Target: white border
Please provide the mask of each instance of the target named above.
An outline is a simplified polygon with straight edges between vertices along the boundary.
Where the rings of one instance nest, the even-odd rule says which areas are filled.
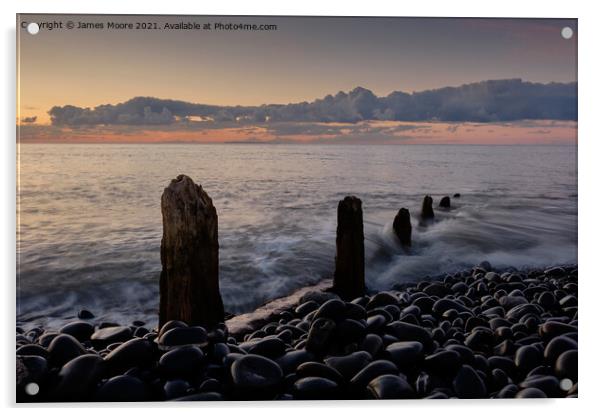
[[[483,1],[452,1],[388,2],[374,0],[367,2],[305,0],[300,2],[268,1],[245,1],[213,2],[172,0],[163,2],[155,1],[125,0],[120,2],[105,0],[23,0],[19,2],[3,1],[1,15],[3,40],[1,66],[4,97],[0,102],[4,131],[1,142],[2,224],[0,259],[3,302],[2,326],[2,371],[0,392],[3,404],[12,408],[9,412],[17,411],[34,414],[104,414],[124,408],[131,412],[133,405],[91,405],[51,406],[48,410],[14,405],[14,345],[15,207],[15,13],[98,13],[193,14],[231,14],[389,16],[531,17],[579,18],[579,263],[582,280],[580,287],[580,380],[579,400],[521,401],[467,401],[407,402],[251,403],[207,404],[180,404],[176,412],[208,412],[253,415],[306,415],[317,410],[333,411],[340,408],[346,416],[363,415],[369,412],[418,412],[422,414],[503,415],[528,412],[550,415],[592,411],[602,388],[600,361],[602,354],[601,274],[600,253],[600,211],[602,207],[600,180],[601,134],[599,97],[602,97],[599,78],[602,73],[600,53],[600,38],[601,16],[595,2],[560,1],[530,2],[523,0],[507,0],[494,3]],[[170,406],[148,403],[143,405],[145,414],[164,414]]]

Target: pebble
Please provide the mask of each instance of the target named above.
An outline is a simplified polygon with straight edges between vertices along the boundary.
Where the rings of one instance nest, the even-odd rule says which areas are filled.
[[[171,350],[162,355],[159,361],[159,368],[163,373],[169,377],[176,377],[181,376],[183,377],[197,373],[205,366],[205,358],[204,354],[200,348],[196,346],[182,346]]]
[[[556,375],[561,379],[567,378],[573,381],[574,384],[577,380],[578,368],[578,350],[567,350],[559,355],[555,363],[554,370]]]
[[[264,397],[263,394],[272,395],[276,392],[283,379],[283,374],[282,370],[278,364],[267,358],[259,355],[249,354],[236,359],[232,365],[231,370],[231,375],[233,383],[239,394],[244,396],[248,395],[258,397]]]
[[[96,348],[101,348],[113,343],[119,342],[123,342],[129,340],[132,336],[132,332],[129,327],[117,326],[107,327],[97,330],[91,335],[90,339],[92,344]]]
[[[65,334],[71,335],[79,341],[81,342],[89,340],[95,329],[93,325],[87,322],[79,321],[81,322],[73,322],[66,325],[61,328],[59,332]]]
[[[337,383],[327,378],[317,377],[305,377],[296,381],[293,386],[292,394],[295,399],[306,400],[317,400],[334,399],[338,398],[339,392],[339,387]]]
[[[473,399],[486,397],[487,392],[485,385],[475,370],[471,367],[466,365],[462,365],[455,377],[453,381],[453,387],[454,391],[459,398]]]
[[[86,351],[76,338],[67,334],[60,334],[53,339],[48,348],[48,360],[51,365],[59,368],[72,359],[86,353]]]
[[[120,375],[110,379],[99,388],[94,397],[95,401],[104,402],[135,402],[146,401],[150,399],[149,392],[143,381],[135,377],[124,375]]]
[[[375,378],[368,385],[367,389],[372,398],[377,399],[410,399],[415,398],[415,393],[410,384],[403,378],[396,375],[386,374]]]
[[[113,371],[128,370],[126,369],[133,367],[139,367],[151,364],[153,356],[153,348],[151,342],[145,339],[135,338],[121,344],[110,352],[105,358],[106,366]]]
[[[396,342],[387,346],[386,351],[388,357],[392,361],[401,369],[408,368],[418,364],[422,360],[424,347],[419,341],[404,341],[402,342]]]
[[[207,345],[207,333],[205,329],[199,326],[176,327],[165,331],[159,336],[158,341],[159,345],[166,347],[170,347],[188,345],[197,345],[202,347]]]

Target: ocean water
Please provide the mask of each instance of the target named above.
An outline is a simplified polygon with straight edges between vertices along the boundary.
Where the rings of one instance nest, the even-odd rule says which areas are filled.
[[[103,319],[126,323],[136,319],[156,323],[162,225],[159,199],[165,186],[181,172],[201,184],[212,198],[219,214],[220,286],[226,309],[234,313],[248,312],[264,302],[332,276],[334,263],[337,202],[349,193],[363,199],[367,285],[373,289],[386,289],[395,284],[460,270],[488,259],[495,268],[520,268],[577,262],[577,187],[576,146],[498,146],[392,145],[372,146],[223,144],[207,145],[20,144],[18,157],[17,268],[17,320],[25,324],[34,322],[57,326],[85,306]],[[390,227],[398,208],[407,207],[413,216],[413,246],[409,254],[400,249]],[[424,194],[432,194],[436,207],[441,197],[461,193],[461,198],[453,198],[451,211],[435,210],[436,223],[426,228],[418,225],[417,217]]]

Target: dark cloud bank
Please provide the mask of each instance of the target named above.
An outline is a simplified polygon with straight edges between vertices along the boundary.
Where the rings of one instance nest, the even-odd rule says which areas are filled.
[[[49,110],[52,123],[59,126],[114,125],[165,125],[198,118],[220,122],[244,121],[253,122],[341,122],[350,123],[371,120],[408,121],[487,122],[499,122],[521,120],[577,120],[577,83],[550,83],[546,84],[525,82],[519,79],[504,80],[493,80],[414,93],[394,92],[385,97],[377,97],[370,90],[359,87],[347,93],[341,92],[314,101],[282,105],[272,104],[257,106],[217,106],[146,97],[137,97],[123,103],[101,105],[94,108],[83,108],[69,105],[60,107],[56,106]]]

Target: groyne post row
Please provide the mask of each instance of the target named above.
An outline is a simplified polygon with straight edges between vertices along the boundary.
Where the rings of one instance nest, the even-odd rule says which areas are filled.
[[[180,175],[164,190],[161,200],[163,231],[161,243],[160,309],[159,326],[170,320],[180,320],[192,325],[212,326],[224,320],[224,308],[219,289],[219,265],[218,216],[212,200],[202,188],[185,175]],[[335,268],[332,289],[344,299],[350,300],[365,294],[365,267],[362,201],[354,196],[347,196],[338,203],[337,219]],[[402,246],[406,248],[411,246],[412,228],[409,209],[401,208],[394,219],[393,229]],[[433,219],[432,198],[425,195],[420,219],[428,221]],[[442,201],[442,206],[448,205]]]

